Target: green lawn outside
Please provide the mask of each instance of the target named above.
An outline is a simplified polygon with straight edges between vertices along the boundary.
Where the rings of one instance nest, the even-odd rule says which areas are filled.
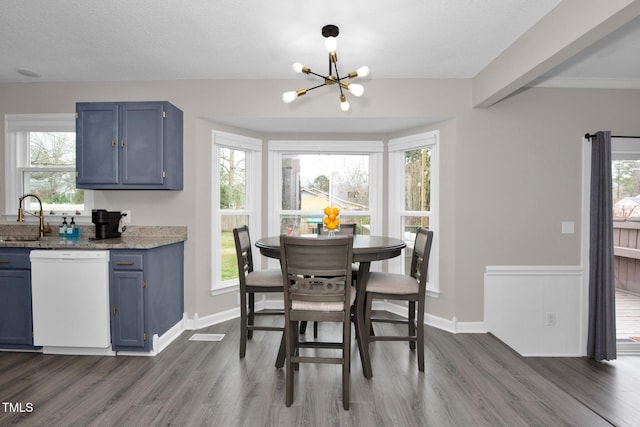
[[[232,231],[223,231],[221,236],[222,250],[222,262],[221,277],[222,281],[233,279],[238,277],[238,273],[235,249],[235,244]]]

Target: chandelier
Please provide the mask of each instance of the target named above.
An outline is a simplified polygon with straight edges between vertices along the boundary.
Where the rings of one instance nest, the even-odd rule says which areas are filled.
[[[340,76],[337,65],[336,42],[336,38],[339,33],[339,28],[334,25],[327,25],[322,28],[322,34],[325,38],[325,44],[326,48],[329,53],[329,70],[327,76],[315,73],[309,68],[297,62],[293,64],[293,70],[297,73],[303,73],[313,75],[323,79],[323,83],[310,88],[287,92],[283,93],[282,98],[283,102],[288,103],[292,102],[298,97],[304,95],[309,91],[328,85],[337,85],[340,93],[340,106],[343,112],[350,110],[350,105],[345,95],[346,90],[350,92],[355,96],[361,96],[364,92],[364,86],[357,84],[349,83],[343,80],[348,79],[352,79],[359,76],[363,77],[368,76],[370,71],[367,66],[363,66],[345,76]]]

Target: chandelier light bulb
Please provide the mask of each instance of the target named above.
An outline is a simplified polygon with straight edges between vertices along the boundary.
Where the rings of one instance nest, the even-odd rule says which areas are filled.
[[[337,46],[337,41],[335,37],[326,37],[325,42],[325,46],[328,52],[332,53],[336,52]]]
[[[295,100],[298,96],[296,91],[290,91],[288,92],[284,92],[282,96],[282,99],[284,103],[290,103]]]
[[[356,70],[358,76],[361,77],[365,77],[369,75],[370,74],[370,70],[368,66],[362,66]]]
[[[304,66],[300,63],[296,62],[297,63],[294,63],[292,67],[294,72],[297,73],[302,73],[303,67]]]
[[[344,112],[349,111],[350,107],[350,105],[345,96],[341,94],[340,99],[341,103],[340,106],[342,111]]]
[[[347,88],[353,95],[358,97],[362,96],[364,92],[364,88],[362,85],[358,84],[349,84]]]
[[[307,93],[307,89],[300,89],[296,91],[291,91],[283,93],[282,98],[283,102],[288,103],[292,102],[294,100],[298,97],[306,94]]]

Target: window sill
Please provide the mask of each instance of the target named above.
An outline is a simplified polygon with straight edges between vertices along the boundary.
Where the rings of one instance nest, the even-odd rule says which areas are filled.
[[[226,284],[223,286],[218,286],[210,290],[210,295],[213,296],[221,295],[239,291],[239,284],[237,283],[233,283],[231,284]]]

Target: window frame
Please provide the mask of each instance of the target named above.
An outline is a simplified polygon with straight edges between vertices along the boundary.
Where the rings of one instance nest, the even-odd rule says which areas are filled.
[[[236,291],[240,281],[236,279],[221,281],[221,259],[222,255],[221,238],[221,222],[222,216],[234,216],[243,215],[248,217],[248,224],[252,240],[261,235],[261,215],[262,191],[261,187],[262,153],[262,140],[230,133],[212,130],[211,134],[212,140],[212,177],[211,181],[212,207],[211,239],[212,245],[211,279],[210,295],[217,295]],[[241,150],[245,152],[245,189],[246,193],[244,209],[220,209],[220,188],[219,184],[220,168],[220,161],[219,150],[220,146],[235,150]]]
[[[440,191],[439,180],[439,131],[432,131],[389,140],[388,145],[388,158],[389,178],[388,182],[389,218],[389,235],[403,240],[402,218],[409,216],[427,216],[429,220],[429,229],[435,232],[431,250],[429,265],[429,276],[427,286],[427,295],[435,297],[439,296],[439,195]],[[431,198],[430,203],[432,211],[406,211],[405,206],[404,157],[406,151],[417,150],[415,149],[428,148],[431,152]],[[390,272],[404,273],[404,255],[390,260],[389,265]]]
[[[27,148],[28,140],[26,136],[28,132],[76,132],[76,119],[74,113],[54,113],[50,114],[5,114],[5,145],[4,149],[5,161],[5,199],[3,215],[7,221],[17,220],[17,209],[19,198],[23,195],[24,181],[24,172],[37,171],[76,172],[76,167],[43,167],[34,168],[26,165]],[[79,223],[91,223],[91,212],[94,207],[94,194],[92,190],[83,189],[85,209],[81,215],[73,215]],[[49,215],[45,212],[46,218],[62,219],[62,212]],[[38,222],[37,217],[25,216],[25,222]]]

